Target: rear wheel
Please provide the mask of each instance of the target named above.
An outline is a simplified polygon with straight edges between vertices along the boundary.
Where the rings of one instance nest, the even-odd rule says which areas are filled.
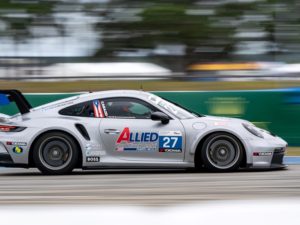
[[[202,162],[205,168],[211,171],[223,172],[233,171],[237,169],[240,165],[242,161],[244,153],[243,148],[239,140],[234,136],[230,134],[224,133],[215,133],[208,137],[204,142],[201,151],[201,156]]]
[[[43,174],[57,175],[66,174],[72,172],[77,163],[79,155],[79,151],[77,146],[73,138],[66,134],[61,132],[51,132],[43,135],[38,139],[34,147],[33,152],[33,159],[36,166]]]

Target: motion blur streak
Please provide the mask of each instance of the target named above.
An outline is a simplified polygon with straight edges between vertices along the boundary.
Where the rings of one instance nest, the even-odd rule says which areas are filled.
[[[186,72],[198,75],[226,75],[247,75],[251,74],[256,76],[298,74],[300,73],[299,65],[300,51],[299,37],[300,15],[300,0],[287,1],[281,0],[216,0],[212,1],[204,0],[176,0],[172,1],[166,0],[56,0],[1,0],[0,7],[0,77],[35,76],[56,76],[52,72],[53,67],[59,66],[63,63],[131,62],[143,62],[154,63],[168,69],[176,74]],[[71,75],[73,71],[66,68],[62,73],[67,76]],[[216,63],[214,66],[202,65],[209,62]],[[225,66],[221,63],[234,63]],[[246,61],[245,65],[238,64]],[[85,75],[84,71],[78,71]]]
[[[0,172],[0,205],[33,204],[82,204],[113,205],[162,206],[203,202],[213,200],[242,200],[261,199],[284,198],[294,198],[300,195],[300,165],[292,165],[286,170],[249,172],[245,171],[233,173],[208,173],[202,172],[196,173],[188,172],[181,170],[149,170],[145,171],[141,170],[123,170],[79,171],[67,176],[41,176],[37,170],[11,169],[2,169]]]
[[[122,207],[112,206],[69,206],[65,207],[57,206],[42,206],[36,207],[32,206],[4,207],[0,208],[1,223],[8,225],[18,225],[23,224],[38,225],[42,224],[47,225],[61,224],[68,225],[81,225],[85,224],[92,225],[107,224],[138,225],[142,224],[147,225],[164,225],[168,224],[177,225],[187,224],[190,225],[209,224],[238,225],[242,223],[244,225],[263,224],[282,225],[282,224],[299,225],[300,203],[298,199],[282,199],[280,200],[267,200],[245,201],[221,201],[206,203],[199,205],[186,205],[173,207],[161,208]]]

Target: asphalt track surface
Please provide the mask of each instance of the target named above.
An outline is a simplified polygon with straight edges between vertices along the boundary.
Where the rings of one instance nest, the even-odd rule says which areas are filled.
[[[17,204],[90,204],[113,205],[134,205],[159,206],[215,200],[237,200],[300,197],[300,165],[291,165],[286,170],[268,171],[243,171],[231,173],[225,173],[189,172],[182,170],[169,170],[159,171],[153,170],[143,171],[113,170],[91,171],[75,171],[72,175],[62,176],[47,176],[41,175],[36,169],[9,169],[1,168],[0,173],[0,205]]]

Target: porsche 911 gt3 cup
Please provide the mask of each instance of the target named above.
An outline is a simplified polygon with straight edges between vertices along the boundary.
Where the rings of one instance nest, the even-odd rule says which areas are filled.
[[[62,174],[69,173],[75,168],[90,169],[113,168],[186,168],[205,169],[213,171],[233,171],[239,168],[283,168],[283,158],[287,145],[285,141],[269,132],[259,128],[246,120],[200,115],[196,114],[153,94],[141,91],[122,90],[116,91],[106,91],[84,94],[57,101],[34,108],[30,104],[20,92],[15,90],[8,90],[0,92],[0,99],[3,104],[14,102],[18,108],[20,113],[13,116],[0,115],[0,166],[25,167],[25,168],[36,167],[45,174]]]

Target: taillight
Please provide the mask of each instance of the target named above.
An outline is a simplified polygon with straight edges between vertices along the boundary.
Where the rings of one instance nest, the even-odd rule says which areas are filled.
[[[8,125],[0,125],[0,132],[18,132],[22,131],[26,129],[25,127],[12,126]]]

